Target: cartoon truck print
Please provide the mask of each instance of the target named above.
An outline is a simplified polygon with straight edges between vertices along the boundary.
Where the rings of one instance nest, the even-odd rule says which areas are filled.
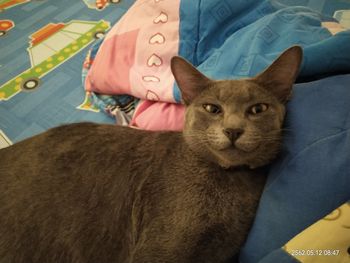
[[[0,20],[0,37],[5,36],[9,30],[13,28],[14,26],[14,22],[10,20]]]
[[[29,2],[32,0],[0,0],[0,12],[6,9],[8,9],[17,5]]]
[[[13,144],[12,143],[11,141],[1,129],[0,130],[0,149],[7,147]]]
[[[109,3],[114,4],[118,3],[121,1],[119,0],[83,0],[86,5],[90,8],[92,9],[103,10]]]
[[[347,29],[350,29],[350,10],[339,10],[335,12],[333,17],[338,21],[341,25],[342,26]]]
[[[37,88],[40,84],[42,77],[72,57],[96,39],[102,38],[110,27],[110,23],[103,20],[97,21],[85,21],[73,20],[67,23],[61,23],[55,24],[51,23],[45,26],[38,31],[31,35],[30,47],[27,50],[29,54],[32,67],[13,78],[0,87],[0,100],[8,100],[17,94],[22,91],[31,91]]]

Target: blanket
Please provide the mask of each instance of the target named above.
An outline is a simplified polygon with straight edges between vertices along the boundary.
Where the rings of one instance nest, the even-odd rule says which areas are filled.
[[[84,82],[88,96],[104,94],[112,95],[126,94],[140,100],[129,124],[145,129],[156,130],[182,130],[184,109],[181,103],[181,95],[170,70],[169,64],[172,56],[179,55],[187,59],[206,75],[215,79],[240,78],[254,76],[266,67],[285,49],[292,45],[301,45],[304,50],[304,60],[299,76],[299,81],[321,78],[328,75],[350,71],[350,31],[346,30],[348,25],[328,16],[323,15],[307,7],[284,5],[281,1],[268,0],[250,1],[204,0],[200,1],[172,0],[137,0],[119,22],[115,24],[99,47],[97,53],[85,74]]]

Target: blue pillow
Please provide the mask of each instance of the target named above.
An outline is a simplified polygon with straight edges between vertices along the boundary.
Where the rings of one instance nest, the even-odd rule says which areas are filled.
[[[339,75],[312,82],[295,85],[292,100],[287,104],[286,128],[283,147],[281,154],[277,161],[272,165],[267,183],[262,197],[254,224],[239,258],[243,263],[270,262],[293,262],[290,256],[283,254],[280,248],[296,235],[350,199],[350,75]]]

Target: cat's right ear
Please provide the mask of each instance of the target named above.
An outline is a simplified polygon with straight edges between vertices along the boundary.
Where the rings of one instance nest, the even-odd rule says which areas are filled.
[[[283,103],[287,102],[290,96],[292,89],[293,84],[298,75],[299,71],[302,62],[303,54],[303,49],[299,46],[292,46],[286,50],[264,71],[254,78],[254,81],[271,92],[273,94]]]
[[[194,98],[198,96],[205,88],[209,86],[211,80],[204,75],[199,71],[190,63],[186,60],[178,56],[176,56],[171,59],[171,70],[179,87],[181,91],[182,99],[185,104],[188,105],[192,102]]]

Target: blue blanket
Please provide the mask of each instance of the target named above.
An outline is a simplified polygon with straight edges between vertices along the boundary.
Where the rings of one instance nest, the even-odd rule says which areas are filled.
[[[197,1],[183,0],[180,7],[180,41],[179,54],[189,60],[203,72],[214,78],[225,78],[253,76],[269,65],[281,51],[292,45],[298,44],[304,48],[304,60],[300,74],[304,79],[313,78],[336,73],[350,71],[350,31],[344,31],[334,35],[324,26],[323,22],[335,22],[336,20],[328,16],[323,15],[307,7],[297,6],[287,6],[278,1],[268,0],[234,1],[222,0],[218,1],[208,0]],[[175,85],[174,94],[176,100],[180,102],[180,94],[178,89]]]

